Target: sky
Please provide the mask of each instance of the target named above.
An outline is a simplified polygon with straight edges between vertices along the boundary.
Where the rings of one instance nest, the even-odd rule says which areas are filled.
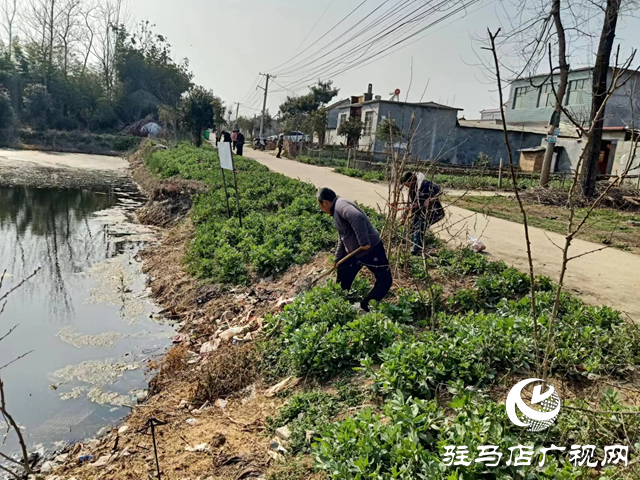
[[[354,15],[309,50],[304,50],[338,23],[364,0],[133,0],[130,7],[133,22],[147,20],[156,25],[155,30],[168,38],[176,59],[187,57],[196,83],[210,89],[235,111],[235,102],[242,102],[239,115],[252,116],[262,109],[262,92],[255,89],[258,74],[278,71],[276,67],[293,58],[304,58],[316,48],[354,26],[349,24],[381,4],[385,0],[367,0]],[[480,49],[479,37],[486,38],[486,28],[505,27],[500,19],[505,17],[505,6],[497,0],[480,0],[466,10],[426,31],[416,42],[375,62],[333,78],[334,85],[340,89],[337,99],[363,94],[372,82],[374,94],[386,99],[396,89],[401,89],[400,100],[437,102],[463,109],[460,115],[468,119],[480,118],[479,111],[486,108],[497,108],[499,100],[495,85],[488,82],[478,57],[488,60],[491,53]],[[282,76],[271,83],[267,106],[273,115],[287,95],[307,93],[307,86],[316,82],[311,79],[292,92],[284,89],[293,79]],[[616,39],[626,46],[640,46],[640,19],[629,18],[621,20]]]

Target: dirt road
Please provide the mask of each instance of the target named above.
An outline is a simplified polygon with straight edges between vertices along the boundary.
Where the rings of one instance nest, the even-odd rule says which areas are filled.
[[[590,304],[605,304],[624,312],[636,323],[640,323],[640,296],[637,291],[640,284],[640,256],[612,249],[608,249],[580,257],[570,262],[565,283],[569,289]],[[468,234],[481,239],[487,246],[488,255],[493,259],[501,260],[523,271],[528,271],[528,267],[523,226],[512,222],[471,212],[457,207],[448,207],[447,229],[440,227],[439,235],[449,241],[466,242]],[[386,205],[387,187],[334,173],[328,168],[303,164],[285,159],[277,159],[272,155],[248,149],[245,155],[267,166],[274,171],[309,182],[319,187],[328,186],[341,196],[374,207]],[[530,232],[536,274],[544,274],[557,281],[561,264],[561,251],[552,244],[564,245],[564,236],[531,227]],[[602,248],[601,245],[574,239],[569,255],[574,256]]]

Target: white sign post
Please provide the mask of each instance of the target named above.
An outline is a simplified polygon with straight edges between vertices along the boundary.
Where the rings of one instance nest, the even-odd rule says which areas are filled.
[[[231,170],[233,174],[239,222],[242,228],[242,218],[240,209],[238,188],[237,183],[237,179],[233,160],[232,147],[230,142],[218,142],[218,151],[226,199],[229,218],[231,217],[228,198],[227,188],[226,186],[224,170]]]

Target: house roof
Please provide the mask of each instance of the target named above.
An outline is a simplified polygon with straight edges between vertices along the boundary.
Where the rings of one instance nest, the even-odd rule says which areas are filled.
[[[343,100],[339,100],[325,107],[327,110],[331,110],[340,106],[345,102],[349,102],[351,100],[349,99],[341,99]]]
[[[537,78],[548,77],[551,75],[548,73],[541,73],[529,76],[521,76],[514,78],[508,79],[508,82],[512,82],[520,80],[525,80]],[[594,67],[582,67],[580,68],[570,69],[569,73],[582,72],[586,71],[590,71],[594,69]],[[625,73],[626,72],[632,73],[630,74],[639,73],[634,69],[625,69]],[[554,72],[554,76],[559,76],[559,72],[555,73]],[[609,70],[613,70],[613,67],[609,67]]]
[[[503,130],[503,126],[501,122],[496,124],[485,122],[478,120],[468,120],[458,119],[458,122],[461,127],[495,130]],[[548,128],[544,127],[523,126],[513,125],[507,125],[507,130],[511,132],[540,134],[546,136],[548,133]],[[578,138],[579,136],[572,124],[563,121],[560,126],[560,137]]]
[[[444,109],[449,110],[462,111],[463,109],[440,104],[433,102],[422,102],[418,103],[408,102],[403,102],[390,100],[376,99],[371,100],[355,104],[343,105],[351,107],[356,106],[370,105],[376,103],[381,103],[397,105],[410,106],[416,107],[431,108]]]
[[[484,109],[479,112],[480,113],[498,113],[502,110],[499,108],[494,108],[492,109]]]

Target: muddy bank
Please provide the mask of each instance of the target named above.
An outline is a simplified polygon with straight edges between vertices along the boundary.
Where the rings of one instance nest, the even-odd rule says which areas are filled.
[[[111,189],[125,189],[132,192],[137,190],[129,174],[127,161],[121,157],[34,151],[0,149],[0,186],[22,186],[38,188],[68,188],[89,189],[97,191],[107,191]]]

